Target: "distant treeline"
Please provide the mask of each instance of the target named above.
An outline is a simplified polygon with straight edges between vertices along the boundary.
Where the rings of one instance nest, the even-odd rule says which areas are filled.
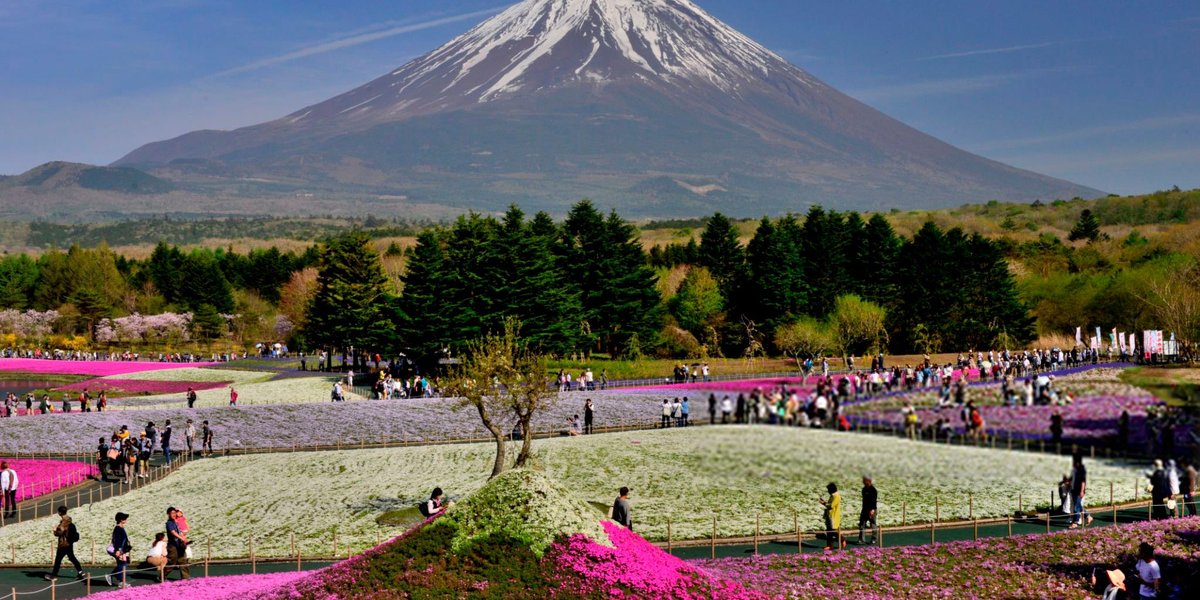
[[[303,241],[313,241],[354,229],[361,230],[373,239],[392,237],[411,237],[433,223],[398,219],[384,219],[373,216],[360,219],[325,217],[293,218],[264,217],[230,218],[198,220],[181,220],[165,216],[158,218],[83,224],[63,224],[44,222],[31,222],[27,242],[28,246],[40,248],[60,247],[65,248],[75,244],[85,247],[96,247],[103,243],[114,245],[154,244],[163,241],[179,245],[196,245],[210,239],[285,239]]]

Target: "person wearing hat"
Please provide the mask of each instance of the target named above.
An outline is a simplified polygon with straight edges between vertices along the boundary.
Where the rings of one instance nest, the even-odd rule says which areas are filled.
[[[109,586],[113,586],[116,580],[116,587],[123,588],[127,587],[125,572],[130,561],[129,552],[133,549],[125,528],[129,515],[119,511],[115,516],[115,526],[112,533],[110,543],[106,552],[116,560],[116,566],[110,574],[105,575],[105,581]]]
[[[1101,594],[1101,600],[1116,600],[1127,596],[1127,592],[1125,582],[1126,577],[1123,571],[1116,569],[1105,570],[1105,575],[1102,580],[1098,580],[1094,569],[1091,575],[1089,581],[1094,591]]]

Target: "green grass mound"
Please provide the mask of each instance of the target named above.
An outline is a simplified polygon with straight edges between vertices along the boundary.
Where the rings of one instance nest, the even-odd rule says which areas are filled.
[[[529,470],[511,470],[489,481],[484,487],[450,509],[445,516],[434,523],[434,527],[452,527],[455,531],[451,544],[454,551],[461,554],[478,541],[489,538],[503,538],[518,541],[539,557],[558,539],[581,534],[602,545],[612,546],[600,523],[605,516],[587,503],[579,499],[544,474]]]

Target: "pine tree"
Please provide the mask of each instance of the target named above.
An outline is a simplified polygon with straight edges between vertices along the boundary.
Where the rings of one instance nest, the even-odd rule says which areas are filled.
[[[809,291],[795,238],[801,236],[801,229],[795,219],[790,215],[780,220],[777,224],[764,217],[746,249],[746,275],[738,291],[739,305],[739,314],[754,320],[759,328],[770,337],[778,326],[794,319],[804,313]]]
[[[433,356],[442,349],[450,334],[448,314],[441,310],[445,273],[445,230],[438,228],[430,228],[421,232],[407,264],[406,272],[402,277],[403,287],[400,303],[401,320],[398,324],[405,347],[412,351],[414,360]]]
[[[231,285],[224,275],[215,256],[209,251],[197,250],[185,256],[180,268],[180,280],[178,292],[178,301],[194,312],[202,305],[207,305],[224,314],[232,313],[234,309],[234,302]]]
[[[499,274],[494,289],[500,314],[503,319],[516,318],[522,325],[519,332],[523,344],[539,351],[562,356],[578,349],[584,343],[581,332],[581,311],[579,287],[553,250],[559,232],[548,214],[540,213],[527,223],[521,210],[514,204],[504,216],[495,240],[501,257]],[[504,323],[493,323],[494,329]]]
[[[1099,220],[1090,209],[1084,209],[1081,213],[1079,219],[1071,231],[1068,240],[1073,241],[1087,240],[1092,243],[1100,238],[1100,224]]]
[[[894,231],[887,219],[878,213],[869,219],[864,228],[860,252],[857,256],[860,263],[855,271],[857,277],[863,278],[863,283],[860,287],[862,298],[889,308],[895,300],[895,291],[896,287],[895,274],[896,261],[899,256],[903,241]]]
[[[806,280],[811,288],[807,308],[810,315],[824,317],[832,310],[835,298],[846,289],[846,265],[844,227],[842,216],[835,212],[826,213],[821,207],[813,207],[806,216],[799,242],[801,247],[801,255]]]
[[[720,286],[721,292],[727,302],[732,299],[733,292],[739,279],[743,276],[745,264],[745,252],[738,240],[738,232],[732,221],[718,211],[710,218],[702,234],[699,249],[699,264],[709,270]]]
[[[324,244],[318,268],[317,290],[310,309],[305,333],[308,340],[318,346],[337,349],[381,350],[380,346],[390,337],[389,331],[392,327],[389,310],[392,300],[379,254],[371,247],[370,239],[362,231],[351,231],[332,238]]]
[[[636,229],[613,212],[606,221],[590,202],[585,200],[573,206],[564,225],[562,253],[567,257],[571,280],[583,288],[581,299],[584,319],[597,339],[600,349],[615,355],[621,355],[630,350],[631,342],[636,340],[643,344],[655,337],[661,324],[660,296],[655,286],[657,278],[647,263],[646,255],[636,237]]]

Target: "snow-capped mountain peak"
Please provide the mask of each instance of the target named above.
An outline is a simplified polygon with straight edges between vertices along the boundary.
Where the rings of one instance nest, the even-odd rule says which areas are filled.
[[[581,83],[600,84],[637,79],[682,87],[706,86],[733,95],[746,84],[784,73],[812,86],[817,81],[754,41],[715,18],[689,0],[523,0],[430,53],[361,88],[340,97],[311,116],[375,120],[494,101],[521,94]],[[310,116],[305,109],[289,117],[296,123]]]

